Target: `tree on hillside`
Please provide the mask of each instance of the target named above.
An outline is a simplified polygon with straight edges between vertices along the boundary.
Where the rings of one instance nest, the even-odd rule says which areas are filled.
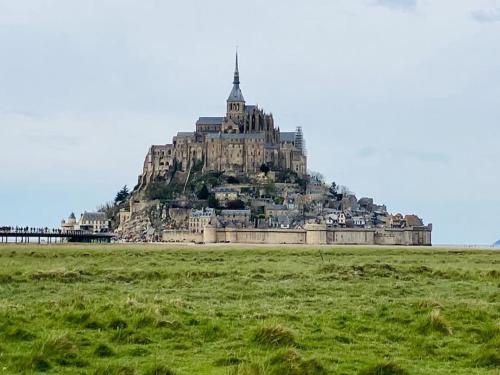
[[[343,185],[342,185],[338,188],[340,189],[340,193],[345,196],[345,195],[349,195],[353,194],[347,186]]]
[[[208,199],[209,195],[209,191],[206,185],[207,184],[203,184],[202,188],[200,190],[197,195],[198,199],[199,199],[203,200]]]
[[[115,204],[120,204],[124,203],[129,196],[130,193],[128,188],[127,185],[124,185],[122,189],[116,194],[115,200]]]
[[[265,196],[270,197],[274,197],[276,193],[276,185],[272,182],[268,182],[264,187],[264,192]]]
[[[215,209],[219,208],[219,202],[215,196],[215,194],[211,193],[208,197],[208,206],[211,208],[215,208]]]
[[[240,182],[236,177],[232,176],[228,176],[227,179],[227,183],[230,184],[239,184]]]
[[[146,190],[146,197],[150,200],[159,200],[163,203],[168,203],[172,201],[178,195],[182,192],[183,188],[182,184],[172,182],[168,184],[162,181],[156,181],[151,183]]]
[[[329,188],[330,195],[331,194],[335,196],[337,195],[338,191],[338,187],[336,183],[334,182],[332,182]]]
[[[236,210],[245,209],[245,203],[240,199],[236,199],[238,200],[234,200],[227,202],[227,208],[230,209]]]
[[[313,179],[319,182],[324,182],[324,176],[319,172],[313,171],[309,171],[309,173],[308,173],[311,179]]]
[[[266,176],[270,170],[269,166],[265,164],[262,164],[260,167],[260,171],[264,173]]]

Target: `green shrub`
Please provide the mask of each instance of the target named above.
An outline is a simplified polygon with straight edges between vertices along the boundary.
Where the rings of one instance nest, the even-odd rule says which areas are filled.
[[[447,335],[452,335],[452,329],[450,323],[444,318],[439,309],[433,309],[424,320],[420,323],[419,330],[422,333],[427,333],[431,331],[435,331]]]
[[[115,318],[110,321],[108,325],[109,328],[118,330],[127,328],[128,326],[127,322],[119,318]]]
[[[144,375],[175,375],[174,371],[164,365],[156,365],[151,368],[145,371]]]
[[[220,367],[227,366],[231,366],[238,365],[242,362],[241,361],[239,358],[232,356],[228,356],[230,357],[223,357],[218,359],[214,361],[214,365]]]
[[[284,352],[282,352],[274,356],[270,361],[271,375],[325,375],[328,373],[321,363],[315,359],[304,360],[296,350],[291,349]]]
[[[295,340],[293,332],[287,328],[280,325],[275,325],[273,326],[268,326],[260,327],[255,331],[254,336],[254,341],[259,344],[266,346],[272,346],[276,347],[281,346],[291,346],[295,344]]]
[[[379,363],[369,367],[361,371],[360,371],[359,375],[408,375],[409,373],[404,369],[400,367],[397,363],[390,361],[386,361]]]
[[[264,375],[268,374],[268,371],[264,368],[262,364],[250,363],[243,363],[234,368],[234,370],[229,374],[234,375]]]
[[[6,334],[6,337],[11,340],[26,341],[30,341],[36,338],[36,335],[22,328],[16,327],[15,328],[8,330]]]
[[[29,366],[25,369],[30,369],[35,371],[36,372],[45,372],[49,371],[52,367],[50,363],[44,358],[40,356],[34,356],[29,363]]]
[[[67,314],[66,313],[65,320],[71,323],[80,324],[86,322],[90,318],[91,314],[88,312],[71,312]]]
[[[105,344],[100,344],[95,348],[94,352],[94,356],[95,355],[98,357],[111,357],[115,355],[115,353],[112,349],[112,348]]]
[[[13,279],[11,275],[5,274],[0,274],[0,284],[7,284],[13,281]]]
[[[139,375],[138,371],[133,368],[125,366],[117,366],[109,365],[107,366],[98,368],[94,373],[94,375]]]
[[[94,320],[90,320],[92,321],[89,321],[84,324],[84,328],[92,330],[96,330],[103,329],[104,327],[104,326],[101,322]]]
[[[211,322],[199,328],[201,328],[201,333],[205,341],[214,341],[219,338],[222,334],[223,330],[220,325]]]
[[[498,338],[487,344],[482,346],[475,356],[474,365],[480,367],[500,368],[500,336]]]
[[[78,356],[79,350],[76,344],[66,335],[62,335],[60,336],[53,336],[41,341],[36,342],[33,346],[32,351],[24,360],[21,360],[18,367],[25,370],[31,370],[39,372],[44,372],[49,370],[53,367],[53,363],[64,366],[84,367],[88,365],[87,361],[83,360]]]

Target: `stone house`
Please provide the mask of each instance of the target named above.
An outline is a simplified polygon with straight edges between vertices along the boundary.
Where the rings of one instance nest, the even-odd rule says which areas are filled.
[[[362,228],[366,226],[366,221],[364,217],[362,216],[354,216],[350,219],[352,219],[354,227]]]
[[[111,221],[109,220],[104,212],[87,212],[85,211],[80,217],[79,221],[76,220],[74,213],[72,213],[67,220],[61,220],[61,230],[65,232],[75,230],[79,230],[91,232],[96,233],[109,232],[111,229]]]
[[[69,216],[67,220],[61,220],[61,229],[63,232],[67,232],[75,230],[77,225],[77,221],[74,213],[72,212]]]
[[[389,226],[393,228],[402,228],[406,226],[403,215],[399,213],[396,214],[389,217]]]
[[[220,211],[220,216],[222,224],[226,225],[231,224],[238,227],[245,227],[251,224],[251,209],[233,210],[228,209],[224,209]]]
[[[286,216],[290,213],[286,206],[284,205],[271,204],[266,206],[265,207],[265,218],[282,216]]]
[[[417,227],[424,226],[423,220],[416,215],[405,215],[404,220],[406,224],[406,226],[411,227]]]
[[[219,202],[220,203],[224,205],[229,201],[234,201],[238,199],[239,195],[238,190],[228,187],[215,187],[213,190],[215,197]]]
[[[215,219],[215,210],[212,208],[205,208],[198,210],[192,209],[189,217],[188,224],[188,228],[190,232],[195,233],[203,233],[205,226],[207,226],[214,217]]]
[[[268,224],[270,228],[274,228],[289,229],[291,226],[291,220],[289,216],[276,216],[272,217],[269,217],[268,222]]]
[[[339,212],[338,216],[337,217],[337,222],[339,226],[344,227],[346,226],[347,220],[347,215],[343,212]]]

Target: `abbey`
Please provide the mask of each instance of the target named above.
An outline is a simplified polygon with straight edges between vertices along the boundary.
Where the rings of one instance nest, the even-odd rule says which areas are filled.
[[[194,164],[203,163],[203,171],[219,171],[229,175],[242,175],[251,176],[260,172],[263,165],[274,171],[292,171],[300,177],[306,175],[307,161],[302,131],[298,126],[295,132],[282,132],[276,127],[272,114],[266,113],[256,105],[247,105],[241,91],[238,66],[238,55],[236,54],[235,68],[233,86],[226,103],[226,115],[222,117],[200,117],[196,122],[195,132],[178,132],[171,144],[151,146],[145,160],[142,174],[139,178],[139,187],[145,187],[157,177],[165,177],[169,170],[176,168],[187,172]]]

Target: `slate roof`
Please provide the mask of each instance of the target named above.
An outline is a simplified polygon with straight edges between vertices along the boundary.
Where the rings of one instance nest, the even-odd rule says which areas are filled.
[[[194,132],[178,132],[177,135],[178,138],[181,138],[194,137]]]
[[[296,133],[294,132],[280,132],[280,140],[283,142],[293,142],[295,141],[295,137]]]
[[[257,132],[259,133],[239,133],[235,134],[225,133],[210,133],[206,135],[207,140],[208,139],[236,139],[234,140],[241,139],[264,139],[266,135],[262,132]]]
[[[248,217],[251,213],[251,210],[248,209],[238,210],[225,209],[221,210],[221,216],[238,215],[248,215]]]
[[[200,118],[196,121],[196,125],[202,124],[205,125],[215,125],[222,124],[224,117],[198,117]]]
[[[234,84],[229,96],[227,100],[229,102],[244,102],[244,100],[239,84]]]
[[[82,214],[81,221],[106,221],[107,219],[106,214],[102,212],[86,212]]]
[[[191,217],[209,217],[214,215],[215,211],[213,208],[204,208],[200,210],[191,209]]]
[[[212,189],[214,190],[212,191],[217,192],[238,192],[238,190],[234,188],[228,187],[216,187]]]

